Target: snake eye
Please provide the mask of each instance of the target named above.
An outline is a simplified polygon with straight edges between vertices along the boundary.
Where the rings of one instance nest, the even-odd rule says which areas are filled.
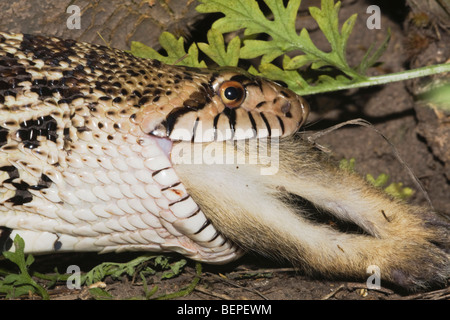
[[[225,105],[229,108],[235,108],[240,106],[243,101],[245,97],[245,90],[241,83],[234,81],[227,81],[222,83],[219,89],[219,95]]]

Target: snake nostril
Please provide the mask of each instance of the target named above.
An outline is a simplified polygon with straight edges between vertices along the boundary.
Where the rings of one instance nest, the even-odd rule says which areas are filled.
[[[289,112],[291,108],[291,104],[288,100],[287,102],[285,102],[281,108],[281,112],[285,114]]]

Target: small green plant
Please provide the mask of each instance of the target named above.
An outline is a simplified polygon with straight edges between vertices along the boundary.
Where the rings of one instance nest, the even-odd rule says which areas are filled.
[[[365,179],[374,186],[378,188],[382,188],[386,193],[395,198],[405,200],[411,197],[415,193],[412,189],[408,187],[403,187],[403,183],[399,182],[393,182],[388,185],[389,179],[389,175],[382,173],[375,178],[370,174],[366,174]],[[351,158],[350,160],[342,159],[339,164],[340,169],[347,170],[351,172],[355,172],[355,159]]]
[[[43,299],[47,300],[51,297],[46,289],[51,288],[56,284],[67,281],[71,276],[70,274],[60,274],[56,269],[54,274],[43,274],[29,270],[35,259],[31,254],[26,255],[24,252],[25,244],[24,240],[18,235],[14,238],[14,251],[3,252],[4,257],[18,267],[17,273],[8,269],[1,269],[0,273],[2,277],[0,280],[0,294],[4,294],[6,299],[13,298],[17,298],[25,296],[38,295]],[[123,276],[128,276],[132,277],[139,276],[143,284],[144,294],[143,298],[147,299],[151,298],[159,290],[157,285],[148,290],[146,279],[147,276],[156,275],[162,280],[176,277],[182,273],[187,262],[185,259],[174,260],[168,257],[160,255],[143,255],[124,263],[108,262],[101,263],[86,273],[81,275],[80,284],[88,287],[109,277],[117,279]],[[201,272],[201,266],[196,266],[197,275],[189,286],[176,292],[165,295],[156,298],[169,299],[173,297],[183,296],[192,291],[196,284],[198,283]],[[94,299],[103,300],[115,298],[103,288],[95,287],[89,288],[89,293]],[[35,279],[39,279],[44,285],[39,284]]]
[[[383,188],[385,192],[392,196],[392,197],[397,198],[404,200],[409,198],[415,193],[412,189],[408,187],[403,187],[403,183],[399,182],[393,182],[387,185],[389,180],[389,175],[385,174],[380,174],[376,179],[370,174],[366,174],[366,180],[373,184],[376,187]]]
[[[29,268],[34,261],[34,257],[30,255],[25,256],[24,252],[25,244],[24,240],[20,236],[16,235],[14,242],[15,252],[3,252],[3,256],[18,267],[18,273],[9,273],[2,270],[2,273],[6,273],[6,275],[0,282],[0,293],[6,294],[6,298],[13,298],[25,295],[36,294],[40,295],[45,300],[49,299],[49,296],[46,290],[39,284],[35,281],[29,273]]]
[[[84,275],[81,282],[88,286],[103,280],[108,276],[115,280],[126,275],[132,277],[138,274],[142,281],[146,299],[148,299],[157,292],[158,287],[156,286],[149,290],[147,286],[146,276],[151,275],[155,275],[159,270],[161,273],[159,277],[161,280],[173,278],[181,273],[187,262],[184,258],[173,262],[172,263],[168,257],[159,255],[143,255],[125,263],[107,262],[99,264]],[[101,288],[96,287],[89,290],[92,296],[96,299],[104,300],[113,298],[108,292]]]
[[[284,6],[284,1],[274,0],[263,0],[271,12],[264,14],[256,0],[198,0],[202,3],[197,7],[197,11],[205,13],[220,12],[225,16],[215,21],[207,34],[208,43],[190,43],[187,53],[184,47],[184,38],[178,38],[167,32],[162,32],[159,42],[168,55],[163,55],[139,42],[132,42],[131,52],[137,56],[156,59],[169,64],[176,64],[194,67],[205,67],[206,63],[199,60],[199,49],[219,66],[237,66],[240,60],[260,58],[259,65],[249,67],[249,72],[274,80],[280,80],[286,83],[290,89],[301,95],[376,85],[444,72],[450,71],[450,64],[435,65],[391,74],[370,77],[366,76],[367,70],[377,63],[388,45],[390,37],[389,31],[379,47],[371,46],[357,66],[350,66],[347,60],[346,48],[357,18],[356,14],[351,15],[341,26],[339,20],[340,3],[333,0],[321,0],[321,8],[309,7],[309,12],[330,44],[330,52],[325,52],[316,47],[305,28],[298,33],[294,27],[301,0],[290,0]],[[243,40],[236,36],[226,45],[223,34],[243,30]],[[281,69],[272,62],[279,57],[282,61]],[[265,34],[271,37],[267,40],[259,40],[258,37]],[[293,52],[302,51],[297,56],[289,57]],[[308,70],[313,72],[319,76],[310,76]]]
[[[89,286],[90,285],[100,281],[109,276],[114,279],[117,279],[125,275],[132,276],[139,272],[139,274],[144,276],[156,274],[157,270],[163,270],[161,277],[161,279],[169,279],[179,274],[187,262],[184,258],[172,263],[171,264],[167,256],[143,255],[125,263],[107,262],[99,264],[84,275],[83,283]],[[149,261],[153,261],[150,265]]]
[[[344,159],[342,159],[339,163],[339,168],[343,170],[346,170],[350,172],[354,172],[355,170],[355,158],[351,158],[350,160]]]

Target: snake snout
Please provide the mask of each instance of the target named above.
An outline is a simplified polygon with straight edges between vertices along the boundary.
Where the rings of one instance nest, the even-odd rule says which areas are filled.
[[[303,97],[299,96],[292,91],[285,88],[282,89],[278,88],[274,88],[278,91],[278,95],[272,102],[272,110],[270,111],[278,120],[279,124],[279,128],[281,132],[280,136],[288,136],[294,134],[305,122],[309,114],[309,105]]]

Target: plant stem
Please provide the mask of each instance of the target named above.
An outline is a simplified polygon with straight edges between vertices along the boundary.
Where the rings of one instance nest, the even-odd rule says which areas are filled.
[[[176,298],[183,297],[191,293],[195,288],[200,280],[202,273],[202,267],[201,263],[197,262],[195,268],[196,272],[196,276],[195,277],[189,286],[177,292],[161,296],[155,299],[160,300],[168,300]]]
[[[366,87],[385,84],[393,82],[408,80],[420,77],[428,76],[440,73],[450,72],[450,63],[446,64],[441,64],[423,67],[411,70],[408,70],[390,74],[370,77],[363,79],[365,80],[350,83],[334,85],[331,86],[327,85],[322,86],[318,85],[317,87],[312,86],[308,87],[303,90],[297,90],[296,94],[305,95],[311,95],[321,93],[355,88]]]

